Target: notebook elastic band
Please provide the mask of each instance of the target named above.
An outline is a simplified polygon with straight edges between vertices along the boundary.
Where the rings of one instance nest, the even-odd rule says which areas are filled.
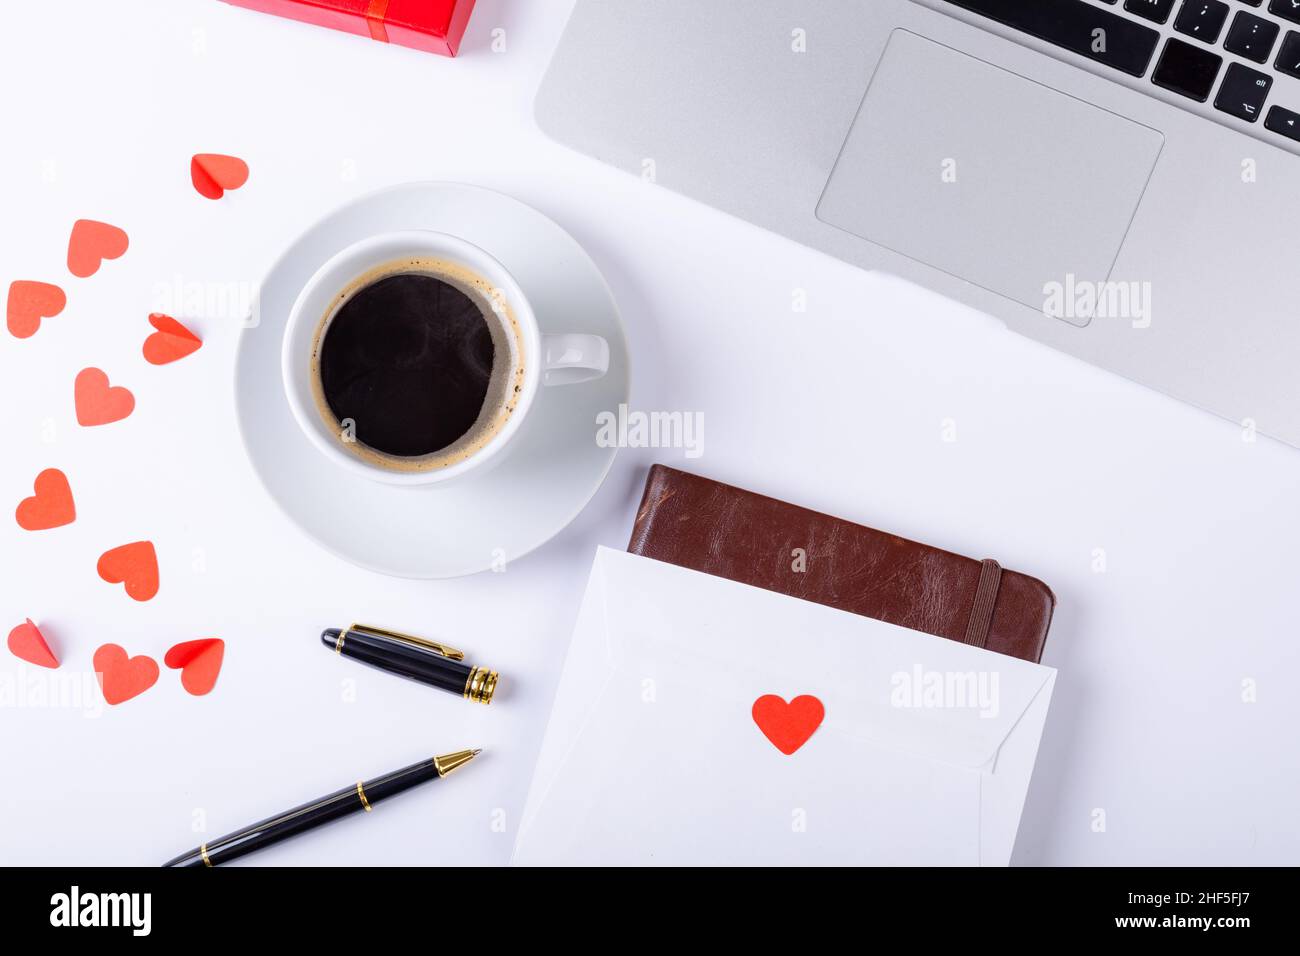
[[[981,563],[981,571],[969,620],[964,639],[966,644],[982,647],[986,644],[1001,580],[1002,570],[998,562],[992,559],[984,559]]]
[[[386,26],[386,17],[390,0],[370,0],[365,15],[370,34],[373,39],[385,43],[389,42]]]

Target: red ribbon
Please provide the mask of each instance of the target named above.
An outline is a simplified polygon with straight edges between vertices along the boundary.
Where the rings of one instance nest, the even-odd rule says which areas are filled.
[[[369,0],[369,4],[365,15],[370,32],[371,37],[376,40],[387,43],[388,39],[386,27],[386,17],[389,0]]]

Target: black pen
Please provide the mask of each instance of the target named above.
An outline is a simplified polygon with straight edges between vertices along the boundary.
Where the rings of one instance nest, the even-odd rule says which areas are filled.
[[[321,635],[322,643],[342,655],[398,675],[410,678],[484,704],[490,703],[498,683],[499,674],[484,667],[472,667],[464,662],[464,653],[447,645],[398,632],[354,623],[347,629],[326,628]]]
[[[424,782],[443,777],[472,760],[481,750],[460,751],[432,758],[368,781],[362,781],[331,794],[202,845],[165,863],[163,867],[209,867],[228,862],[306,831],[359,811],[369,812],[374,804]]]

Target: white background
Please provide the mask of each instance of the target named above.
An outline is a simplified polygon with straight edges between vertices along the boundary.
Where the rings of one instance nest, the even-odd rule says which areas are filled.
[[[0,489],[0,631],[30,616],[46,629],[70,674],[90,672],[93,649],[109,640],[159,660],[174,642],[213,635],[227,640],[227,664],[212,695],[191,698],[168,669],[147,694],[93,717],[71,708],[0,706],[0,863],[153,864],[271,812],[435,753],[481,745],[488,753],[453,779],[252,859],[262,863],[505,863],[595,544],[624,548],[648,462],[659,460],[1037,575],[1060,600],[1044,660],[1061,671],[1015,854],[1016,863],[1297,863],[1300,859],[1296,588],[1300,573],[1300,454],[1010,334],[991,319],[884,275],[865,273],[563,149],[537,131],[530,104],[571,5],[567,0],[479,0],[460,58],[450,60],[200,0],[7,5],[1,31],[0,282],[44,278],[68,290],[69,306],[27,341],[0,334],[0,404],[5,420]],[[277,512],[242,455],[231,398],[236,321],[175,310],[205,337],[202,351],[171,366],[150,367],[139,354],[162,284],[254,282],[282,247],[330,208],[379,187],[417,179],[459,180],[499,188],[535,206],[575,234],[608,278],[629,328],[635,408],[704,412],[705,456],[686,462],[681,450],[625,450],[593,504],[555,541],[500,573],[440,583],[385,579],[325,554]],[[318,630],[357,619],[442,637],[511,678],[513,692],[487,709],[341,661],[318,645]],[[139,605],[94,572],[101,551],[143,537],[157,543],[163,575],[159,597]],[[67,471],[79,506],[75,525],[25,533],[8,516],[46,466]],[[73,418],[72,380],[88,364],[135,392],[137,411],[121,424],[83,430]],[[69,226],[81,216],[123,225],[131,250],[87,280],[71,278],[63,264]],[[239,154],[253,169],[249,184],[218,203],[199,198],[188,181],[193,152]],[[18,684],[32,671],[0,649],[0,680]],[[1256,681],[1258,702],[1242,701],[1246,681]]]

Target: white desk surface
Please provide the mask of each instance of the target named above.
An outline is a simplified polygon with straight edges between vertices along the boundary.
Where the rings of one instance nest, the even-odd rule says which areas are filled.
[[[259,817],[437,752],[483,746],[482,763],[372,814],[249,858],[263,864],[505,863],[595,545],[625,546],[647,464],[659,460],[1037,575],[1060,599],[1044,660],[1061,671],[1014,858],[1022,864],[1297,863],[1300,853],[1296,595],[1300,569],[1300,453],[1266,439],[1246,443],[1237,427],[1007,333],[996,321],[883,274],[868,274],[568,151],[537,131],[531,101],[570,8],[569,0],[479,0],[460,58],[450,60],[200,0],[118,4],[70,0],[8,9],[0,43],[6,134],[0,162],[2,280],[45,278],[69,290],[69,307],[28,341],[0,335],[0,404],[6,420],[0,499],[8,515],[43,467],[60,466],[73,477],[80,516],[60,533],[31,534],[0,520],[0,631],[34,617],[59,645],[66,674],[89,672],[93,648],[110,640],[159,659],[174,642],[215,634],[228,641],[225,668],[213,694],[194,699],[170,670],[143,696],[90,718],[77,709],[0,706],[0,863],[153,864]],[[254,476],[237,438],[231,383],[238,322],[218,314],[192,320],[206,341],[198,354],[162,369],[144,364],[139,349],[162,284],[252,282],[294,235],[329,209],[383,185],[419,179],[461,180],[503,190],[535,206],[574,233],[609,279],[630,332],[634,408],[704,412],[704,456],[686,461],[681,449],[623,451],[601,492],[575,523],[546,547],[499,573],[435,582],[386,579],[326,555],[278,513]],[[318,630],[356,619],[442,636],[512,678],[513,692],[487,709],[339,660],[319,647]],[[95,558],[109,546],[143,537],[154,539],[163,565],[161,594],[139,605],[96,577]],[[72,417],[72,377],[96,364],[136,392],[137,412],[116,427],[81,429]],[[89,280],[72,279],[63,266],[68,228],[80,216],[126,226],[132,249]],[[251,163],[251,182],[219,203],[199,198],[188,181],[191,153],[232,152]],[[25,667],[0,649],[0,681],[21,682]]]

